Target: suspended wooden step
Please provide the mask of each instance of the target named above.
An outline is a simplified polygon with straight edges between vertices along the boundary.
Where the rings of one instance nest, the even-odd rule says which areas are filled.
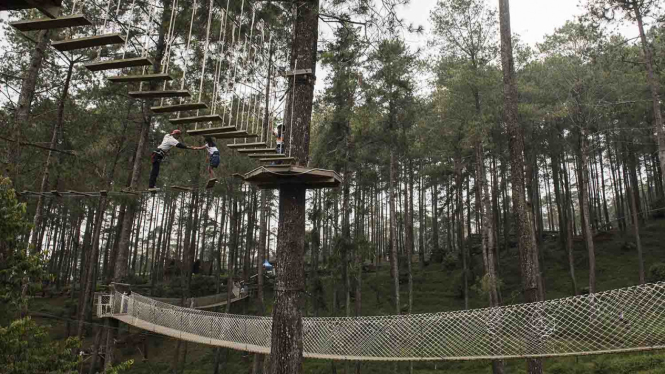
[[[251,138],[258,137],[258,135],[254,134],[250,134],[245,131],[234,131],[230,132],[222,133],[209,134],[209,135],[218,139],[234,139]]]
[[[36,8],[49,18],[57,18],[61,10],[62,0],[0,0],[0,11],[11,10],[31,9]]]
[[[243,175],[233,175],[242,179],[246,183],[254,185],[261,189],[274,189],[286,184],[294,184],[301,185],[308,189],[327,188],[331,188],[338,187],[341,183],[341,177],[335,172],[330,170],[314,169],[297,166],[287,165],[266,165],[257,168]],[[282,161],[287,162],[293,161],[293,158],[285,158],[285,160],[268,159],[266,162]]]
[[[251,148],[243,149],[245,148],[241,149],[236,150],[241,154],[245,154],[264,153],[269,153],[276,152],[275,148]]]
[[[212,115],[208,115],[188,117],[170,119],[170,123],[175,124],[185,124],[205,122],[218,122],[223,121],[223,117],[217,113]],[[232,127],[234,131],[236,127]]]
[[[133,91],[128,93],[130,97],[134,98],[143,99],[168,98],[186,98],[191,96],[188,90],[166,90],[162,91]]]
[[[255,142],[251,143],[243,143],[231,144],[227,144],[227,148],[228,147],[232,149],[244,148],[261,147],[265,147],[267,143],[263,142]]]
[[[221,133],[225,133],[237,131],[235,127],[236,126],[225,126],[223,127],[218,127],[203,129],[187,130],[188,135],[196,136],[199,135],[207,135]]]
[[[290,164],[296,159],[292,157],[279,157],[277,158],[263,158],[259,160],[260,162],[265,163],[272,163],[277,162]]]
[[[171,186],[172,189],[181,191],[190,192],[194,190],[194,188],[190,187],[174,185],[175,186]]]
[[[10,23],[11,26],[20,31],[24,32],[40,30],[65,28],[70,27],[85,26],[92,25],[91,21],[81,14],[59,17],[54,19],[50,18],[44,18],[19,21]]]
[[[155,74],[133,75],[124,76],[115,76],[107,78],[107,80],[113,83],[121,83],[144,82],[155,82],[170,81],[173,79],[170,75],[163,73],[159,73]]]
[[[87,63],[83,65],[90,71],[101,71],[106,70],[127,68],[131,67],[146,66],[152,66],[154,62],[149,59],[144,57],[138,57],[134,58],[120,59],[114,60],[102,61]]]
[[[249,154],[248,157],[251,158],[278,158],[285,157],[285,155],[283,154],[276,153],[272,154]]]
[[[151,110],[155,113],[172,113],[176,112],[196,110],[202,109],[206,109],[209,107],[204,103],[200,102],[198,103],[190,103],[161,106],[151,107]]]
[[[98,47],[116,44],[124,44],[125,40],[122,35],[118,33],[113,34],[99,35],[74,39],[70,39],[54,42],[51,45],[56,49],[62,52],[80,49]]]

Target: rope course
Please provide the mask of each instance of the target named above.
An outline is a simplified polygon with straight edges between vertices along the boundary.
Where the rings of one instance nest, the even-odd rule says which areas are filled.
[[[227,0],[224,9],[217,9],[215,0],[172,1],[161,9],[154,0],[145,0],[147,8],[140,1],[104,0],[103,6],[87,0],[100,11],[99,35],[68,39],[51,43],[54,47],[62,52],[88,48],[96,48],[95,60],[84,65],[90,71],[125,70],[124,74],[108,76],[108,81],[114,83],[139,83],[138,87],[128,92],[129,97],[151,101],[158,105],[149,107],[154,114],[175,114],[167,121],[176,126],[194,124],[193,129],[187,131],[190,136],[207,136],[221,139],[229,148],[258,162],[274,166],[287,165],[294,161],[291,153],[294,101],[285,97],[293,92],[298,76],[312,71],[307,69],[298,70],[298,60],[293,71],[280,74],[286,79],[280,83],[274,78],[272,56],[273,34],[267,21],[259,16],[266,5],[242,0],[237,9]],[[149,57],[152,40],[158,30],[163,49],[156,52],[161,56],[159,68],[152,72],[146,70],[155,64]],[[103,46],[118,45],[122,50],[119,59],[102,59]],[[46,192],[40,196],[101,196],[99,192],[71,194],[66,192],[55,195]],[[148,191],[119,191],[110,194],[139,195]],[[73,0],[72,13],[85,5],[81,0]],[[187,29],[179,35],[176,25],[186,23]],[[134,75],[129,71],[140,67],[140,74]],[[171,75],[178,71],[182,72],[176,81]],[[267,136],[271,129],[277,129],[275,136]],[[145,82],[153,82],[146,91],[143,86]],[[154,82],[161,82],[160,89],[155,90]],[[286,114],[291,114],[289,123],[283,120]],[[195,27],[196,22],[205,23],[205,27]],[[289,149],[284,149],[287,132]],[[219,32],[213,32],[218,19]],[[278,99],[277,91],[285,93]],[[291,170],[291,176],[300,174]],[[27,197],[37,193],[26,192]],[[189,84],[197,86],[190,90]],[[193,116],[185,113],[195,111]],[[158,127],[164,123],[158,121]]]
[[[304,356],[309,358],[368,361],[419,361],[507,359],[587,355],[665,349],[665,283],[642,285],[603,292],[542,302],[465,311],[390,316],[303,318],[303,334]],[[115,292],[97,296],[97,316],[114,318],[142,329],[188,341],[257,353],[270,353],[272,318],[209,312],[176,306],[134,293],[129,296]]]

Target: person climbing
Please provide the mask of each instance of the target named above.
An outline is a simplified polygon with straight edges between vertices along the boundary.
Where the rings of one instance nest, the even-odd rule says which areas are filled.
[[[277,154],[284,154],[284,149],[283,126],[280,124],[273,129],[273,135],[275,136],[276,140],[276,150]],[[275,161],[271,163],[273,164],[271,165],[276,165],[281,164],[281,161]]]
[[[283,126],[280,124],[281,125],[277,125],[273,130],[273,133],[276,138],[276,151],[279,155],[284,153],[284,149],[283,129],[282,131]]]
[[[213,170],[219,166],[220,162],[220,155],[219,151],[214,142],[212,137],[205,137],[205,144],[204,146],[207,151],[207,155],[206,159],[208,163],[208,168],[209,176],[211,180],[217,180]]]
[[[159,173],[161,163],[173,146],[183,149],[200,150],[205,149],[207,146],[195,147],[191,147],[186,145],[178,140],[181,135],[181,131],[178,129],[174,129],[171,133],[164,136],[162,143],[158,146],[156,150],[152,152],[151,157],[152,166],[149,183],[149,189],[154,190]]]

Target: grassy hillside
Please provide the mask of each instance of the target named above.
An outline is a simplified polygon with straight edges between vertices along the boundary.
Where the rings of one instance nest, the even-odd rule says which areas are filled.
[[[460,285],[460,269],[453,262],[446,265],[433,264],[421,270],[414,263],[414,313],[447,311],[464,309]],[[545,360],[546,373],[641,373],[646,374],[665,373],[665,352],[597,356]],[[635,285],[638,281],[637,250],[624,244],[633,242],[631,235],[616,232],[608,237],[598,238],[596,251],[598,291]],[[133,328],[128,333],[126,325],[121,335],[120,353],[123,359],[134,358],[136,363],[131,373],[166,372],[172,364],[177,345],[174,339],[143,332]],[[390,276],[386,265],[374,273],[365,273],[363,279],[362,306],[364,315],[381,315],[392,314],[394,309]],[[571,284],[567,268],[567,255],[560,250],[555,238],[543,243],[545,287],[548,300],[571,295]],[[500,268],[503,285],[502,292],[504,303],[521,303],[517,249],[513,248],[500,254]],[[646,268],[665,259],[665,220],[650,222],[642,229]],[[414,364],[414,373],[455,373],[476,374],[492,372],[488,362],[429,362]],[[186,373],[210,373],[214,358],[214,349],[207,346],[188,343]],[[224,350],[222,354],[228,358],[222,373],[247,373],[247,368],[253,358],[245,353]],[[32,310],[67,317],[66,309],[70,301],[60,298],[38,299],[33,302]],[[586,287],[588,280],[586,248],[579,240],[574,247],[578,287]],[[329,361],[306,360],[305,373],[331,373],[333,364]],[[362,363],[362,373],[384,373],[393,369],[393,363]],[[66,333],[66,320],[43,320],[53,325],[55,337],[63,337]],[[506,363],[507,373],[525,373],[524,360],[514,360]],[[469,305],[474,308],[487,306],[486,297],[472,291]],[[331,311],[332,293],[323,294],[326,309],[319,313],[326,316]],[[239,305],[235,304],[232,313],[253,313],[252,305]],[[482,267],[479,256],[475,256],[472,269],[477,276],[481,275]],[[346,366],[353,368],[353,363],[336,362],[335,367],[340,374]],[[408,373],[408,363],[398,364],[399,373]],[[402,300],[407,300],[406,285],[403,285]],[[148,361],[142,361],[143,353],[147,347]],[[329,279],[324,279],[324,289],[328,289]],[[88,338],[83,346],[88,347],[93,343]],[[185,349],[183,342],[180,352]]]

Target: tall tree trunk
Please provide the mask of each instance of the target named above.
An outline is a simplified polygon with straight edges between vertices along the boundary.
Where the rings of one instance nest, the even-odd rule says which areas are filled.
[[[432,256],[439,262],[443,261],[443,254],[439,246],[439,237],[438,233],[439,229],[438,220],[438,187],[437,180],[432,177],[431,183],[432,183],[431,189],[432,209],[432,236],[431,240],[432,244],[431,251]]]
[[[589,267],[589,293],[592,294],[596,292],[595,250],[593,240],[593,233],[591,229],[590,220],[589,200],[588,196],[589,174],[587,161],[588,143],[585,129],[581,129],[579,136],[580,150],[578,172],[580,203],[580,209],[582,216],[582,228],[584,232],[584,238],[588,253]]]
[[[302,373],[303,350],[302,333],[302,293],[304,289],[305,186],[300,185],[281,185],[279,198],[280,214],[278,226],[279,238],[277,246],[277,277],[275,287],[276,294],[273,315],[270,367],[271,374],[291,374]],[[313,76],[307,75],[291,81],[290,93],[286,108],[293,108],[291,112],[286,112],[284,123],[291,124],[290,135],[285,140],[285,148],[295,160],[295,165],[307,165],[309,157],[310,126],[313,100],[314,83]],[[294,6],[294,30],[290,60],[290,69],[312,69],[313,74],[316,70],[316,60],[318,33],[318,20],[319,0],[298,1]]]
[[[459,157],[455,159],[455,182],[457,187],[456,191],[457,207],[457,228],[459,249],[462,260],[462,275],[464,303],[464,308],[469,309],[468,282],[468,262],[467,247],[464,242],[465,238],[464,227],[464,215],[463,190],[462,169],[463,167],[461,159]],[[470,230],[470,227],[466,228]],[[469,235],[471,234],[469,230]]]
[[[425,268],[425,219],[426,213],[424,203],[424,191],[425,193],[424,179],[422,175],[422,160],[419,165],[418,187],[419,197],[418,201],[419,209],[419,232],[418,230],[419,238],[418,242],[419,246],[418,250],[419,258],[419,265],[421,270]]]
[[[564,179],[565,200],[563,212],[565,219],[566,228],[565,233],[565,245],[568,256],[569,274],[571,278],[571,283],[573,291],[573,295],[577,296],[579,293],[575,275],[574,246],[573,238],[574,234],[574,230],[573,223],[575,219],[573,208],[572,196],[568,172],[564,163],[564,168],[562,168]],[[565,153],[564,155],[564,161],[565,159]]]
[[[640,2],[636,0],[629,1],[635,14],[638,26],[642,49],[645,57],[644,61],[647,72],[647,82],[650,88],[653,109],[654,121],[653,125],[655,129],[658,146],[658,152],[660,163],[661,175],[665,175],[665,125],[663,121],[661,109],[659,81],[654,72],[652,52],[647,39],[643,23],[643,17],[640,8]],[[665,183],[664,177],[662,183]]]
[[[260,194],[260,215],[258,253],[257,259],[258,269],[257,281],[258,285],[257,296],[257,303],[258,315],[262,316],[265,315],[264,292],[264,268],[263,263],[265,262],[267,225],[268,203],[267,194],[267,190],[262,190]],[[252,373],[255,374],[259,374],[263,373],[263,366],[265,359],[265,355],[261,354],[255,354],[254,359]],[[316,273],[318,269],[315,268]]]
[[[478,207],[482,223],[482,248],[483,258],[488,288],[490,307],[499,307],[500,301],[497,284],[497,276],[494,246],[497,244],[494,242],[493,227],[494,221],[492,208],[490,200],[489,188],[484,166],[484,154],[482,142],[476,145],[476,206]],[[503,374],[504,370],[503,360],[492,360],[493,374]]]
[[[526,302],[535,302],[540,301],[538,282],[538,269],[537,262],[534,263],[536,248],[535,235],[524,192],[524,154],[523,131],[518,121],[518,98],[512,47],[512,38],[510,18],[509,0],[499,0],[501,47],[501,54],[504,90],[504,118],[506,123],[509,140],[512,187],[512,193],[515,223],[517,227],[518,246],[519,250],[522,286]],[[542,359],[527,359],[527,373],[532,374],[539,374],[543,372]]]
[[[401,314],[399,283],[399,268],[397,234],[396,197],[396,168],[397,168],[394,151],[391,147],[390,158],[390,185],[389,190],[390,220],[390,246],[391,252],[390,256],[391,274],[393,278],[393,288],[396,312],[397,315]]]
[[[8,148],[9,152],[10,168],[9,177],[13,177],[15,186],[20,186],[19,180],[20,172],[20,147],[19,143],[22,135],[22,127],[29,126],[29,117],[31,109],[31,105],[35,94],[39,72],[43,63],[46,49],[50,41],[50,35],[49,30],[43,30],[38,32],[37,37],[37,43],[31,54],[29,66],[23,75],[22,84],[14,117],[14,127],[12,132],[12,136],[15,141],[14,145]]]
[[[40,187],[40,192],[44,193],[47,189],[50,170],[53,157],[53,151],[56,147],[58,142],[58,135],[62,130],[64,119],[64,109],[67,98],[72,75],[75,62],[70,61],[68,68],[66,77],[58,103],[57,116],[57,120],[53,123],[51,140],[49,146],[50,150],[48,152],[45,164]],[[35,213],[33,220],[33,227],[31,241],[31,252],[34,253],[38,252],[37,243],[38,236],[36,235],[37,229],[41,224],[44,196],[40,193],[37,203]]]

